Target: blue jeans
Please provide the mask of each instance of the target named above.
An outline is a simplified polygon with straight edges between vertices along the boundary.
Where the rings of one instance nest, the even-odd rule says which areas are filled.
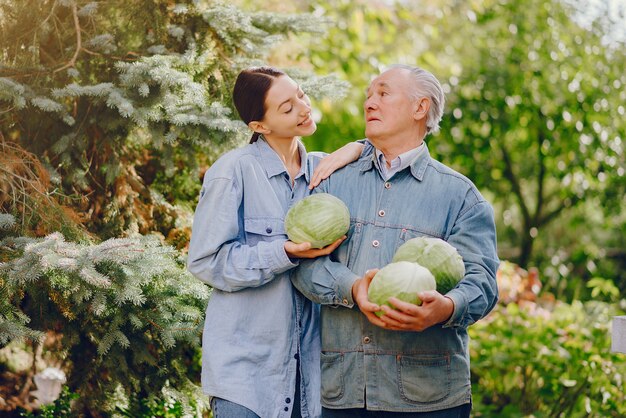
[[[260,418],[255,413],[244,407],[238,404],[219,398],[212,398],[211,403],[211,409],[213,413],[213,418]]]
[[[472,406],[473,404],[469,403],[456,407],[437,411],[427,412],[396,412],[374,411],[370,411],[363,409],[332,409],[322,408],[322,418],[469,418]]]

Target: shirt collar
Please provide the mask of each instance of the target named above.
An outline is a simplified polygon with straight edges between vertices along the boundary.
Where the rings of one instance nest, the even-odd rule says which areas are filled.
[[[258,151],[260,163],[265,170],[269,178],[282,174],[287,172],[285,165],[278,155],[271,147],[263,136],[261,134],[258,139],[254,144]],[[298,149],[301,161],[301,167],[299,172],[296,177],[297,178],[304,174],[307,184],[309,181],[309,174],[307,168],[308,161],[306,149],[303,143],[298,139]]]
[[[375,149],[376,156],[378,160],[378,169],[383,173],[395,173],[400,171],[408,167],[411,163],[421,152],[425,148],[425,144],[423,141],[419,146],[403,153],[399,155],[394,159],[390,163],[389,167],[386,166],[386,160],[384,155],[381,150]]]
[[[430,156],[426,142],[424,141],[420,146],[405,153],[402,155],[416,151],[416,155],[408,160],[407,165],[402,167],[402,169],[409,167],[411,173],[417,180],[422,181],[427,167],[430,160]],[[380,151],[377,149],[367,157],[362,159],[360,163],[360,170],[364,172],[375,168],[380,170],[380,162],[377,156]]]

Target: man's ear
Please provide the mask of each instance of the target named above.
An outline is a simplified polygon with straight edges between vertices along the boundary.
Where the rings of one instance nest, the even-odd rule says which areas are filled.
[[[252,122],[248,123],[248,127],[254,131],[263,134],[267,134],[271,133],[271,130],[267,129],[263,124],[262,122],[256,121],[250,121]]]
[[[414,108],[414,113],[413,115],[416,120],[420,120],[421,119],[426,118],[427,115],[430,107],[430,99],[426,97],[420,97],[416,102]]]

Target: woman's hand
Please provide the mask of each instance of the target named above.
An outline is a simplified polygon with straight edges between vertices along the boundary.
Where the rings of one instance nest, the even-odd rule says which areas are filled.
[[[352,142],[347,144],[323,158],[315,169],[309,184],[309,189],[312,189],[318,185],[323,180],[329,177],[333,172],[358,159],[365,145],[357,142]]]
[[[299,244],[297,244],[291,241],[286,241],[284,245],[285,251],[289,258],[315,258],[321,256],[327,255],[333,252],[346,238],[345,234],[344,236],[336,240],[336,241],[329,245],[320,249],[311,248],[311,244],[307,242]]]

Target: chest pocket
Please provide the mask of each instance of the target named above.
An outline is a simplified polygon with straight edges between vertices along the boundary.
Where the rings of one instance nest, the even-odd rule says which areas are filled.
[[[286,238],[286,233],[284,225],[284,220],[281,218],[246,218],[244,222],[245,237],[247,245],[254,245],[261,241],[272,241],[278,239],[282,239]]]

